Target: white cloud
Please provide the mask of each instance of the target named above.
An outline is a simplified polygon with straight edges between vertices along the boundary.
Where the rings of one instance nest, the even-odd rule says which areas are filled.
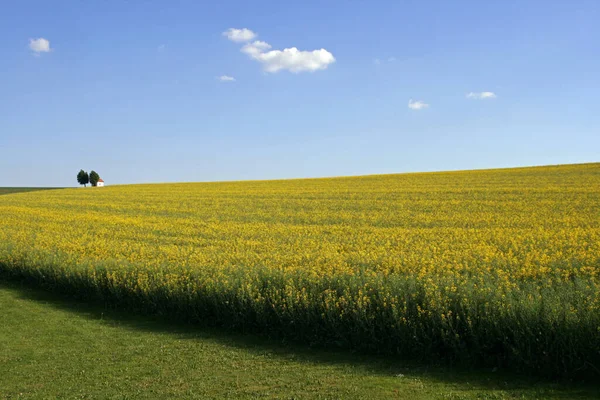
[[[166,45],[165,44],[161,44],[157,47],[157,51],[159,52],[163,52],[166,48]]]
[[[495,93],[487,91],[483,91],[485,92],[471,92],[466,95],[467,98],[472,99],[481,99],[479,100],[488,99],[493,99],[497,97]]]
[[[219,77],[218,76],[218,80],[222,82],[233,82],[237,80],[234,77],[226,75],[223,75]]]
[[[247,28],[239,29],[231,28],[226,31],[222,33],[230,40],[236,42],[248,42],[252,40],[257,37],[257,34]]]
[[[425,103],[422,101],[415,101],[411,99],[410,99],[408,103],[408,108],[412,109],[413,110],[421,110],[429,107],[429,104]]]
[[[391,56],[386,59],[375,58],[373,61],[374,64],[377,65],[385,64],[389,63],[393,63],[398,60],[396,58],[396,57]]]
[[[242,52],[247,54],[254,58],[259,56],[263,53],[268,50],[272,47],[271,45],[265,42],[261,41],[254,41],[254,42],[244,45],[241,50]]]
[[[265,72],[274,73],[283,70],[287,70],[291,72],[296,73],[308,71],[312,72],[327,68],[331,63],[336,62],[334,56],[328,51],[324,49],[309,51],[298,50],[296,47],[286,48],[282,50],[271,50],[272,46],[266,42],[258,40],[251,42],[258,34],[246,28],[241,29],[231,28],[222,34],[234,42],[246,42],[241,51],[262,64]]]
[[[35,39],[29,39],[29,47],[34,53],[38,54],[48,52],[51,52],[50,43],[47,39],[43,38],[39,38]]]
[[[283,50],[270,50],[272,46],[265,42],[261,41],[254,41],[243,46],[241,50],[243,53],[247,54],[253,59],[263,64],[263,67],[266,72],[273,73],[283,70],[287,70],[294,73],[304,72],[306,71],[313,72],[319,70],[326,69],[331,63],[335,62],[334,56],[328,51],[324,49],[309,51],[303,51],[299,50],[295,47],[287,48]]]

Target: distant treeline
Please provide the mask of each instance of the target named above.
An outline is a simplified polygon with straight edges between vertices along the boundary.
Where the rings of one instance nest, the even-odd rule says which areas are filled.
[[[54,187],[0,187],[0,195],[23,192],[27,192],[45,190],[60,189],[62,188]]]

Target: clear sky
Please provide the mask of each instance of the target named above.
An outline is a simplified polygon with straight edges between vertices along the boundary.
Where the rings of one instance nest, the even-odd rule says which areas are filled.
[[[76,173],[81,169],[98,171],[108,185],[125,183],[290,178],[534,165],[600,161],[600,1],[478,1],[347,1],[21,1],[3,2],[0,8],[0,186],[76,186]]]

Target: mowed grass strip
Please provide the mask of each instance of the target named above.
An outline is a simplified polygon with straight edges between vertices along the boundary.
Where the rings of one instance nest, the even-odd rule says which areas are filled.
[[[343,352],[279,344],[251,335],[241,335],[195,325],[184,325],[156,318],[136,316],[12,283],[0,282],[0,399],[59,398],[70,399],[179,398],[220,399],[224,398],[349,399],[498,399],[596,399],[600,397],[600,389],[588,386],[579,386],[535,381],[522,376],[431,367],[385,359],[354,355]]]

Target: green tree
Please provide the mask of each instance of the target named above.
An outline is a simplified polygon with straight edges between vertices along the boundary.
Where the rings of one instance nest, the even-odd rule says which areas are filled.
[[[96,172],[92,170],[89,175],[89,181],[92,186],[97,186],[98,181],[100,178],[99,174]]]
[[[80,170],[78,174],[77,175],[77,180],[80,185],[84,185],[85,188],[87,184],[90,183],[90,177],[87,172],[83,171],[85,170]]]

